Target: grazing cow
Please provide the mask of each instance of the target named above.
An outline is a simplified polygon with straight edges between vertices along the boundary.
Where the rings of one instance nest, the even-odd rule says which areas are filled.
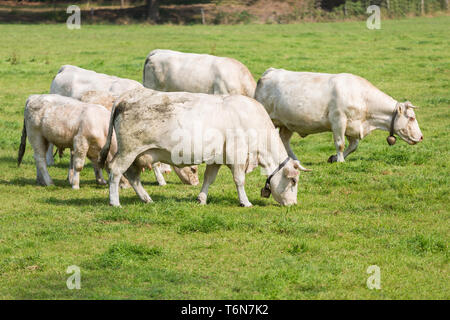
[[[143,73],[143,85],[148,88],[161,91],[173,92],[178,91],[197,93],[219,94],[242,95],[253,97],[256,86],[256,82],[247,67],[235,59],[224,57],[220,57],[204,54],[200,54],[184,53],[175,51],[158,49],[150,52],[145,61]]]
[[[58,72],[51,83],[50,94],[57,94],[68,97],[87,102],[100,104],[111,110],[112,105],[111,100],[115,99],[124,92],[132,89],[142,87],[140,83],[134,80],[125,79],[100,73],[70,65],[63,65]],[[51,143],[46,156],[47,160],[47,165],[53,165],[54,161],[53,156],[53,146]]]
[[[118,150],[110,164],[110,205],[119,206],[118,181],[123,173],[143,202],[152,202],[151,198],[141,185],[140,178],[139,156],[145,155],[152,162],[160,161],[178,166],[184,166],[202,162],[207,164],[202,188],[197,200],[202,204],[206,204],[209,185],[214,181],[221,164],[227,165],[231,170],[237,190],[240,204],[246,207],[251,206],[244,189],[245,175],[258,165],[262,166],[269,175],[261,195],[267,197],[272,193],[276,201],[283,205],[291,205],[297,203],[298,166],[296,162],[289,158],[276,130],[262,105],[252,98],[236,95],[228,96],[181,92],[166,93],[147,89],[135,89],[122,95],[113,108],[107,142],[101,152],[100,165],[104,163],[109,152],[109,144],[112,132],[116,132],[118,145]],[[271,138],[270,143],[264,144],[263,134]]]
[[[262,76],[258,83],[254,98],[263,104],[274,124],[280,128],[280,136],[290,157],[298,160],[291,149],[289,141],[295,131],[302,137],[319,132],[332,131],[337,154],[329,157],[328,162],[344,162],[345,158],[357,148],[358,142],[372,131],[378,129],[389,131],[388,143],[391,145],[395,143],[394,133],[410,144],[415,144],[423,140],[423,136],[421,132],[413,110],[414,106],[409,102],[398,102],[375,87],[365,79],[351,74],[328,74],[304,72],[295,72],[279,69],[269,68]],[[349,146],[345,150],[345,136],[349,142]]]
[[[51,86],[50,93],[58,94],[74,98],[84,102],[99,104],[104,106],[109,110],[111,110],[113,103],[120,95],[126,91],[137,88],[142,88],[142,84],[134,80],[126,79],[95,72],[70,65],[62,66],[53,80]],[[173,169],[183,183],[191,185],[198,184],[197,166],[192,168]],[[160,186],[165,185],[166,183],[162,173],[170,172],[170,166],[158,163],[152,167],[150,163],[147,168],[154,169],[155,176]],[[50,143],[47,155],[47,164],[52,165],[54,161],[53,158],[53,145]]]
[[[73,175],[69,173],[69,181],[74,189],[79,189],[79,176],[84,164],[86,156],[91,160],[94,168],[97,184],[107,184],[103,178],[101,169],[98,165],[99,152],[105,144],[109,125],[110,111],[100,105],[83,103],[78,100],[54,94],[45,94],[41,95],[31,95],[27,100],[24,115],[24,124],[18,158],[18,165],[21,163],[25,150],[27,134],[33,148],[37,171],[37,183],[46,186],[53,184],[48,172],[45,156],[49,143],[55,144],[59,149],[70,148],[73,153],[69,170],[74,170]],[[110,138],[111,148],[111,153],[106,155],[108,162],[116,151],[116,142],[115,135]]]

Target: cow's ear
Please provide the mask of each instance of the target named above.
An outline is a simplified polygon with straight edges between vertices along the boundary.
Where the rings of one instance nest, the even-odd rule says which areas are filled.
[[[403,113],[405,109],[405,103],[399,103],[397,107],[398,114],[401,114],[399,115],[403,114]]]
[[[299,171],[292,167],[286,167],[283,169],[283,173],[285,177],[289,178],[293,178],[299,175]]]

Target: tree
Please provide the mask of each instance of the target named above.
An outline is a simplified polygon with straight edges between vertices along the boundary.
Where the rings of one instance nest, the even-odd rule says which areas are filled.
[[[146,0],[147,4],[147,20],[155,22],[158,22],[159,20],[159,0]]]

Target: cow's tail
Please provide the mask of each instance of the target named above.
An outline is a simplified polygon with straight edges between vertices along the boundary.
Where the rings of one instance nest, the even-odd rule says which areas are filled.
[[[143,86],[145,84],[146,74],[146,66],[148,61],[150,57],[150,54],[149,54],[146,59],[144,63],[143,72],[143,77],[142,82]]]
[[[25,152],[26,146],[27,133],[26,128],[26,121],[24,117],[23,129],[22,132],[21,141],[18,153],[18,165],[19,167],[21,163]]]
[[[108,156],[111,145],[111,142],[114,129],[114,122],[118,112],[116,111],[118,110],[116,107],[119,102],[119,98],[114,104],[111,111],[110,121],[108,131],[107,139],[105,144],[100,152],[99,160],[99,164],[100,168],[104,168],[105,166],[106,160]]]

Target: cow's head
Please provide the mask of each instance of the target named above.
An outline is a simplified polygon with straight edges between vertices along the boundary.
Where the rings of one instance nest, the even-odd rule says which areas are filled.
[[[398,103],[397,108],[398,113],[394,121],[394,132],[403,140],[412,145],[416,144],[423,140],[423,136],[416,119],[415,113],[413,109],[415,108],[409,101],[402,103]]]
[[[269,183],[270,187],[269,191],[265,186],[262,191],[262,196],[268,197],[271,193],[276,201],[282,205],[292,205],[297,204],[297,198],[299,175],[299,166],[297,162],[289,158],[289,161],[277,172],[272,176]]]
[[[178,168],[174,168],[176,173],[184,184],[191,185],[197,185],[199,184],[198,171],[198,166],[186,166],[188,167]]]

